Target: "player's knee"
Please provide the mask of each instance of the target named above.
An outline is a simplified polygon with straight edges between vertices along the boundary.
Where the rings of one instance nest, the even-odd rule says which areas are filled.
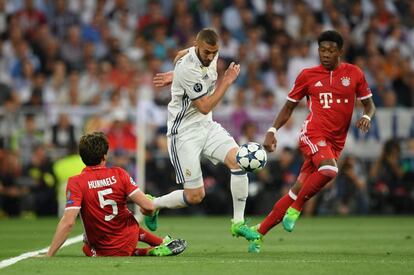
[[[229,169],[240,169],[239,165],[237,164],[236,157],[238,149],[239,148],[232,148],[227,154],[225,158],[224,163]]]
[[[330,165],[323,165],[318,168],[318,172],[323,175],[331,179],[335,178],[338,172],[338,168],[336,166]]]
[[[192,205],[201,203],[205,196],[205,193],[203,192],[197,192],[193,193],[187,193],[186,196],[186,201],[187,203]]]

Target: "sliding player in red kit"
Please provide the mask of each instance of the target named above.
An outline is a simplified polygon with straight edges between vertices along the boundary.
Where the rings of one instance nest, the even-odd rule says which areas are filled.
[[[284,125],[301,99],[306,96],[309,113],[302,127],[299,140],[299,147],[305,159],[296,182],[289,192],[276,202],[268,216],[259,224],[254,227],[260,235],[260,239],[249,242],[249,252],[259,252],[264,236],[269,230],[282,221],[285,231],[292,232],[305,202],[311,198],[317,193],[330,181],[335,177],[338,171],[337,161],[343,149],[351,120],[356,98],[362,102],[364,109],[364,114],[358,120],[356,125],[362,132],[369,131],[371,119],[375,111],[372,95],[362,71],[357,66],[339,61],[342,54],[343,38],[337,31],[324,31],[318,38],[320,65],[315,67],[304,69],[298,76],[284,106],[277,116],[272,127],[270,127],[265,137],[264,146],[267,151],[271,152],[275,150],[277,142],[277,130]]]
[[[126,171],[118,167],[105,167],[108,149],[108,141],[103,133],[96,132],[91,134],[83,135],[79,143],[79,153],[86,166],[80,174],[70,178],[67,187],[67,201],[64,214],[58,225],[53,240],[46,256],[54,256],[57,251],[66,240],[75,222],[77,215],[80,214],[84,227],[84,240],[83,253],[88,256],[164,256],[180,254],[186,247],[186,241],[179,239],[172,240],[169,236],[163,239],[141,228],[127,207],[127,197],[139,206],[143,214],[149,215],[153,214],[154,206],[151,200],[146,197]],[[147,243],[151,247],[143,248],[137,248],[138,240]]]

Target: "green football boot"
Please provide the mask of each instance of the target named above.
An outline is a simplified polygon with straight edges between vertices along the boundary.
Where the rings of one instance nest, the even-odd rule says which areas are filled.
[[[292,232],[295,226],[295,224],[300,215],[301,212],[291,207],[289,207],[283,219],[282,223],[285,230],[289,232]]]
[[[149,256],[170,256],[177,255],[181,253],[186,249],[187,245],[186,241],[181,239],[173,239],[169,236],[166,236],[163,240],[162,244],[151,249],[148,253]]]
[[[145,224],[149,230],[154,231],[156,231],[158,227],[158,218],[159,210],[156,210],[152,216],[144,216],[144,220]],[[148,194],[145,195],[149,198],[149,199],[154,200],[154,197]]]
[[[250,241],[249,240],[248,251],[250,253],[259,253],[261,248],[261,246],[263,242],[263,235],[258,232],[258,227],[259,229],[260,224],[258,224],[256,225],[251,227],[251,229],[259,234],[260,238]]]
[[[233,236],[238,237],[242,236],[243,237],[247,240],[250,241],[255,240],[260,238],[260,234],[256,231],[252,230],[251,228],[247,226],[247,224],[243,221],[244,222],[232,223],[231,228],[231,232]]]

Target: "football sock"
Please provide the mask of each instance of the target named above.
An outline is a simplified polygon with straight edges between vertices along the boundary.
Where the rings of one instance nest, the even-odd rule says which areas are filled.
[[[139,240],[152,246],[157,246],[163,243],[163,239],[151,233],[140,227],[139,230]]]
[[[154,247],[147,247],[145,248],[136,248],[133,255],[136,256],[147,256],[149,251]]]
[[[296,200],[292,203],[291,207],[299,211],[301,211],[305,202],[311,198],[317,193],[331,180],[335,177],[338,171],[337,167],[329,165],[325,165],[320,167],[317,171],[313,173],[305,180],[303,185],[298,195]]]
[[[258,232],[263,235],[267,234],[268,231],[281,222],[289,206],[294,202],[297,197],[290,189],[289,192],[280,198],[274,205],[272,210],[269,214],[261,223],[258,229]]]
[[[248,195],[248,178],[246,172],[240,169],[232,169],[231,172],[230,186],[233,202],[233,223],[238,223],[244,221],[244,214],[246,202]]]
[[[184,190],[177,190],[163,196],[154,198],[153,202],[156,209],[160,209],[164,208],[175,209],[187,207],[188,205],[185,199],[184,194]]]

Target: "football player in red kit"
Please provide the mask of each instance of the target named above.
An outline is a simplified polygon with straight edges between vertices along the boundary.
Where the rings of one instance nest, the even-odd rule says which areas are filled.
[[[335,177],[338,171],[337,162],[345,143],[347,133],[349,128],[356,99],[361,100],[364,112],[355,125],[363,132],[369,131],[371,119],[375,111],[372,95],[362,71],[354,65],[339,61],[342,54],[343,38],[337,31],[324,31],[318,38],[320,65],[315,67],[305,69],[298,75],[293,88],[288,95],[287,101],[277,116],[272,127],[270,127],[265,137],[264,146],[267,151],[271,152],[275,150],[277,142],[277,130],[284,125],[301,99],[306,96],[309,113],[302,127],[299,140],[299,147],[305,159],[296,182],[289,192],[277,201],[268,216],[259,224],[254,227],[260,234],[262,238],[249,242],[249,252],[259,252],[263,237],[269,230],[282,221],[285,231],[292,232],[305,202],[311,198],[317,193],[330,181]]]
[[[118,167],[109,168],[105,166],[109,144],[104,134],[100,132],[83,135],[79,143],[79,153],[86,166],[80,174],[69,178],[66,192],[67,198],[65,212],[58,225],[47,255],[53,257],[69,235],[79,213],[84,227],[84,241],[83,252],[88,256],[142,256],[146,255],[157,256],[177,255],[186,249],[186,241],[179,239],[172,239],[168,236],[163,239],[141,228],[127,207],[127,201],[128,197],[141,208],[143,214],[151,215],[155,209],[151,200],[146,197],[126,171]],[[143,248],[137,248],[138,240],[147,243],[151,247]]]

